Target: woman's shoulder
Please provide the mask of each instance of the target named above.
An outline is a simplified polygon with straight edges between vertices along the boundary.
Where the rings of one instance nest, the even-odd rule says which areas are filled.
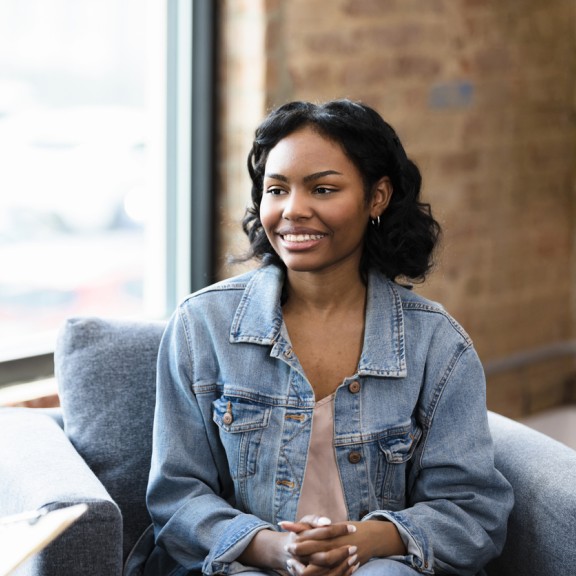
[[[233,305],[238,303],[246,293],[260,292],[274,290],[281,282],[281,270],[271,265],[252,269],[244,273],[221,280],[198,290],[184,298],[181,302],[179,308],[186,309],[200,307],[207,311],[212,307],[221,307],[229,303]]]
[[[413,287],[411,286],[389,281],[393,289],[397,294],[402,307],[403,314],[418,317],[421,322],[429,325],[437,330],[443,329],[449,332],[453,332],[455,336],[464,340],[468,345],[472,345],[472,340],[466,331],[462,326],[446,309],[440,302],[430,299],[415,291]]]
[[[257,271],[253,270],[235,276],[223,279],[202,288],[188,295],[181,300],[179,304],[178,309],[182,311],[191,310],[197,308],[201,308],[207,311],[212,307],[224,306],[228,302],[235,301],[239,299]]]
[[[392,283],[395,289],[398,293],[404,310],[410,310],[434,313],[439,314],[448,318],[452,318],[443,305],[443,304],[437,301],[426,297],[417,291],[413,286],[404,284]]]
[[[222,292],[237,291],[243,291],[249,283],[252,278],[258,273],[259,269],[254,269],[238,275],[223,279],[205,287],[189,295],[188,299],[198,298],[208,294],[217,294]]]

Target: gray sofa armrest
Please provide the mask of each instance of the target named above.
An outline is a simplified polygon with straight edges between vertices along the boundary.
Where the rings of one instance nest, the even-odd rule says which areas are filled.
[[[51,510],[79,503],[87,503],[88,512],[43,551],[29,560],[17,571],[17,575],[58,576],[65,574],[83,574],[93,576],[119,576],[122,572],[122,518],[118,508],[100,482],[77,453],[55,419],[46,414],[36,412],[32,409],[0,409],[0,516],[41,508]]]
[[[576,451],[519,423],[494,413],[489,413],[490,424],[495,446],[496,467],[500,470],[513,486],[515,495],[515,504],[509,521],[507,541],[502,555],[490,565],[487,571],[490,576],[500,576],[516,574],[529,574],[533,576],[573,576],[576,562]]]

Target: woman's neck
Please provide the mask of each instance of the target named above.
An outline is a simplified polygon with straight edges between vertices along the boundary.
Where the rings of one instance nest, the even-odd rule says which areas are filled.
[[[364,309],[366,298],[366,286],[362,281],[359,274],[354,274],[347,271],[338,271],[325,274],[296,272],[288,271],[287,276],[285,311],[289,309],[294,312],[313,312],[317,314],[332,314],[340,309],[349,311],[357,307]]]

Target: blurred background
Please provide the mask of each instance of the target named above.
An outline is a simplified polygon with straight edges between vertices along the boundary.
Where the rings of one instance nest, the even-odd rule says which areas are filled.
[[[143,312],[145,261],[143,246],[150,202],[150,146],[152,114],[148,90],[147,17],[146,3],[130,0],[93,2],[66,0],[1,0],[0,5],[0,351],[0,357],[26,353],[32,349],[50,349],[53,333],[65,317],[83,313],[138,314]]]
[[[199,284],[179,282],[173,299],[167,298],[171,270],[189,269],[191,259],[210,254],[202,276],[204,283],[242,271],[227,264],[227,255],[241,253],[246,246],[239,224],[250,195],[245,163],[254,129],[269,109],[293,99],[322,100],[343,97],[361,100],[377,109],[395,127],[408,152],[424,174],[424,195],[445,229],[436,272],[417,291],[444,304],[471,335],[487,372],[489,408],[518,419],[576,401],[574,359],[576,354],[574,253],[576,232],[574,214],[576,131],[576,6],[572,0],[505,2],[494,0],[219,0],[211,1],[214,51],[205,63],[212,69],[210,140],[194,143],[194,106],[189,117],[176,114],[177,130],[191,129],[185,148],[169,148],[175,111],[195,93],[187,84],[170,99],[171,42],[186,46],[194,27],[181,27],[197,2],[150,0],[0,0],[0,340],[7,351],[18,340],[51,346],[54,332],[67,316],[82,314],[166,317],[179,297]],[[194,178],[180,172],[194,150],[212,153],[207,161],[213,178],[209,188],[188,186],[191,205],[182,200],[193,215],[197,195],[210,204],[212,228],[170,265],[170,246],[183,228],[189,239],[196,228],[190,219],[173,228],[169,217],[171,161],[177,155],[180,183]],[[177,79],[189,71],[175,66]]]
[[[235,225],[247,200],[237,190],[247,190],[243,161],[255,125],[263,110],[291,99],[323,100],[343,96],[359,99],[375,107],[395,127],[408,152],[423,172],[424,194],[444,228],[443,246],[436,273],[416,291],[443,303],[471,335],[487,371],[489,407],[508,416],[520,417],[574,400],[575,317],[574,240],[576,48],[576,5],[570,0],[507,2],[492,0],[271,0],[222,3],[221,107],[223,115],[219,160],[223,197],[220,214],[227,225],[223,249],[242,241]]]

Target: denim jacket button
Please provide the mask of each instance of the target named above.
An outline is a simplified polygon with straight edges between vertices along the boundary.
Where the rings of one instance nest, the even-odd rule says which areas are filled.
[[[360,382],[356,380],[350,383],[348,388],[350,393],[355,394],[359,392],[361,388]]]
[[[360,452],[356,451],[351,451],[348,456],[348,459],[350,463],[355,464],[360,462],[362,458],[362,456]]]
[[[223,415],[222,420],[225,425],[230,425],[233,421],[233,417],[231,413],[228,412]]]
[[[292,358],[293,354],[292,350],[293,349],[289,348],[285,351],[284,352],[284,356],[289,359]]]

